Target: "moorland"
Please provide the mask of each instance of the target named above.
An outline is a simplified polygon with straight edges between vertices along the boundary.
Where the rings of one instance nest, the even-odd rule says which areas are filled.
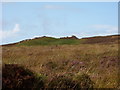
[[[119,61],[118,54],[119,50],[118,49],[118,43],[120,40],[120,35],[112,35],[108,36],[100,36],[84,38],[80,39],[75,36],[58,38],[43,36],[45,37],[36,37],[38,38],[24,40],[16,43],[10,44],[2,45],[2,49],[3,79],[3,88],[13,88],[30,87],[34,90],[35,88],[39,89],[40,88],[68,88],[72,89],[81,88],[120,88],[118,84],[119,79],[118,74],[118,59]]]

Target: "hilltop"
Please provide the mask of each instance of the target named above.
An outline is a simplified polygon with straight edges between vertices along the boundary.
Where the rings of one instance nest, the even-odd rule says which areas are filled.
[[[15,43],[14,43],[3,45],[1,46],[10,46],[14,45],[19,46],[28,46],[43,45],[71,45],[86,44],[95,44],[99,43],[104,44],[102,43],[107,44],[114,43],[118,43],[118,42],[120,39],[120,35],[116,35],[104,36],[100,36],[90,37],[82,38],[80,39],[73,35],[74,36],[68,37],[63,37],[57,38],[44,36],[42,37],[36,37],[32,39],[28,39]]]

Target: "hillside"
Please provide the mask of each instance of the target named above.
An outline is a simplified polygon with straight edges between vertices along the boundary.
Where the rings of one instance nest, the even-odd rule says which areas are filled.
[[[22,41],[17,44],[18,46],[21,45],[31,46],[36,45],[58,45],[69,44],[67,45],[72,44],[79,44],[79,40],[77,39],[69,39],[65,38],[67,39],[64,39],[60,38],[62,39],[50,37],[38,37],[40,38],[36,38],[29,40]]]
[[[119,61],[118,54],[118,38],[120,41],[120,36],[116,35],[111,35],[113,36],[92,37],[79,39],[75,37],[64,37],[60,38],[44,37],[40,37],[32,39],[22,41],[18,43],[7,45],[4,47],[2,47],[2,62],[6,67],[3,68],[4,72],[3,77],[3,87],[17,87],[21,88],[21,86],[28,87],[33,84],[32,82],[31,84],[31,79],[35,80],[34,84],[35,84],[36,87],[40,85],[38,82],[42,80],[44,86],[42,87],[47,88],[52,88],[50,87],[59,88],[68,88],[72,89],[84,87],[87,88],[95,87],[93,88],[120,88],[118,82],[119,79],[118,74],[118,59]],[[20,67],[22,66],[28,69],[34,73],[35,75],[27,73],[28,74],[24,75],[25,70],[21,69],[19,69],[19,65]],[[36,76],[41,78],[36,80]],[[30,82],[30,84],[25,84],[25,82]],[[7,69],[10,68],[9,70]],[[21,80],[20,82],[18,81]]]
[[[85,43],[89,44],[102,43],[107,44],[114,43],[118,43],[119,40],[120,42],[120,35],[113,35],[109,36],[99,36],[86,38],[81,38],[85,40],[84,44]]]
[[[43,45],[71,45],[86,44],[99,44],[97,43],[101,44],[105,43],[103,44],[118,43],[118,40],[120,40],[120,35],[112,35],[110,36],[100,36],[92,37],[84,38],[80,39],[75,36],[67,37],[58,38],[43,36],[44,37],[39,37],[31,39],[28,39],[15,43],[3,45],[4,46],[9,46],[13,45],[20,46],[28,46]]]

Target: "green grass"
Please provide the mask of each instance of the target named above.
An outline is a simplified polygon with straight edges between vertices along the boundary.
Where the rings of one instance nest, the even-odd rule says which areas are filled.
[[[83,42],[83,40],[75,39],[60,39],[49,37],[44,37],[46,38],[34,39],[27,41],[17,44],[17,46],[22,46],[20,45],[27,46],[31,46],[44,45],[63,45],[64,44],[68,45],[81,44],[79,43]]]

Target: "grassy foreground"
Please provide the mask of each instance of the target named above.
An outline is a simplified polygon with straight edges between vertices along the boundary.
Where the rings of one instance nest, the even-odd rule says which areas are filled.
[[[7,46],[3,47],[3,57],[2,55],[3,64],[19,64],[26,67],[37,74],[38,76],[40,75],[44,75],[46,79],[45,80],[47,86],[48,84],[51,80],[53,84],[51,85],[59,87],[62,85],[58,82],[64,80],[66,81],[66,78],[58,79],[58,81],[54,80],[56,79],[55,77],[63,76],[67,77],[68,82],[72,79],[73,81],[76,80],[76,75],[78,75],[80,73],[87,75],[88,75],[91,81],[94,82],[94,88],[118,88],[118,79],[119,81],[118,74],[118,44],[81,44],[77,45],[60,45],[40,46],[11,46],[13,47]],[[55,81],[60,84],[58,85],[54,85],[54,82],[52,81]],[[79,80],[78,77],[77,80]]]

